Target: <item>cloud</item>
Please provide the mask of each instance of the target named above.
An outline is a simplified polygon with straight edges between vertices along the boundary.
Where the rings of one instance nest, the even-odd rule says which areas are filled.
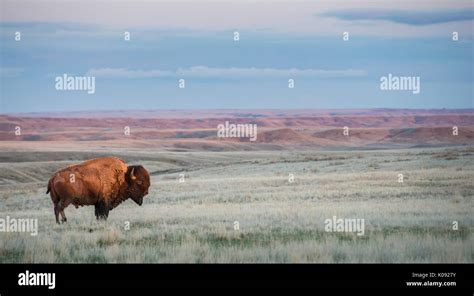
[[[0,77],[5,78],[17,77],[21,75],[22,71],[23,72],[25,71],[21,68],[9,67],[0,67]]]
[[[345,70],[334,70],[312,69],[301,69],[293,68],[287,69],[265,68],[233,68],[235,67],[227,68],[211,68],[203,66],[196,66],[186,69],[180,69],[177,71],[177,75],[197,77],[220,77],[224,76],[229,77],[281,77],[296,76],[319,77],[329,77],[352,76],[364,76],[366,75],[365,71],[349,69]]]
[[[353,21],[376,20],[388,21],[403,24],[415,26],[420,26],[438,24],[453,22],[473,20],[474,18],[474,12],[472,8],[466,8],[466,9],[422,11],[420,10],[416,11],[400,10],[378,9],[367,9],[363,10],[359,9],[333,10],[317,15],[336,18],[342,20]]]
[[[114,78],[139,78],[162,77],[166,77],[173,76],[173,72],[168,71],[156,70],[131,70],[124,68],[101,68],[97,69],[93,68],[87,72],[87,76],[101,77]]]
[[[290,77],[319,77],[323,78],[340,77],[359,77],[367,75],[366,71],[354,69],[333,70],[315,69],[304,69],[292,68],[288,69],[266,68],[238,68],[234,67],[224,68],[215,68],[203,66],[195,66],[187,68],[180,68],[175,71],[161,70],[131,70],[124,68],[108,68],[90,69],[87,73],[88,76],[115,78],[138,78],[161,77],[186,77],[209,78],[218,78],[222,77],[229,78],[241,78]]]
[[[452,18],[469,17],[469,9],[473,7],[472,0],[443,1],[433,0],[422,1],[410,0],[391,0],[369,1],[365,0],[305,1],[256,1],[252,0],[192,1],[167,1],[140,1],[139,6],[133,1],[105,0],[101,1],[85,0],[80,1],[22,0],[4,0],[1,5],[2,13],[2,22],[29,23],[78,23],[96,25],[118,33],[128,30],[135,32],[142,29],[151,30],[189,30],[195,32],[230,32],[237,29],[242,33],[241,37],[245,38],[247,32],[271,32],[295,35],[294,34],[328,36],[333,36],[347,29],[347,24],[339,19],[347,16],[345,12],[355,10],[402,11],[403,16],[399,20],[396,15],[387,17],[391,20],[411,24],[413,20],[405,19],[408,10],[415,11],[432,11],[430,22],[445,22]],[[395,28],[389,24],[368,27],[361,23],[352,24],[350,31],[359,35],[375,35],[384,36],[388,34],[402,36],[440,36],[450,31],[450,27],[445,31],[429,26],[410,26],[403,26]],[[472,37],[472,26],[465,25],[461,28],[455,28],[463,35]],[[317,12],[341,12],[345,15],[334,15],[330,18],[313,14]],[[78,32],[72,27],[64,31],[86,34],[91,34],[100,30],[88,31],[87,27]],[[364,19],[372,16],[358,15]],[[52,33],[41,28],[40,32]],[[155,34],[146,34],[146,36],[158,36]]]

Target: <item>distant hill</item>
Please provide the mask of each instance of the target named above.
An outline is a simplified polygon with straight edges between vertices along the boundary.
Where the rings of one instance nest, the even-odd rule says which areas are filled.
[[[359,110],[161,110],[139,111],[111,111],[52,113],[6,114],[0,115],[0,141],[18,141],[39,142],[44,141],[81,142],[116,142],[122,145],[139,145],[168,146],[188,149],[209,150],[241,150],[267,148],[276,149],[287,146],[344,147],[410,147],[422,145],[433,146],[458,145],[474,145],[474,109],[452,110],[361,109]],[[251,142],[245,138],[218,138],[216,127],[226,121],[237,124],[256,124],[258,128],[257,141]],[[21,136],[14,135],[16,126],[21,127]],[[130,127],[130,136],[124,135],[124,127]],[[343,134],[343,127],[349,127],[349,137]],[[458,126],[458,136],[453,136],[453,126]]]

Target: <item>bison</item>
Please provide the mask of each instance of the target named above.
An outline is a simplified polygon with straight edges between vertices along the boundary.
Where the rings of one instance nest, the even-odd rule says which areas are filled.
[[[66,167],[56,172],[49,180],[46,194],[50,193],[51,198],[54,205],[54,212],[57,224],[59,224],[59,215],[60,213],[62,222],[67,222],[64,210],[68,205],[72,204],[77,208],[80,206],[91,205],[95,205],[95,215],[98,220],[106,220],[110,211],[127,199],[130,198],[136,203],[141,206],[143,202],[143,197],[147,195],[150,185],[150,176],[146,169],[141,165],[131,166],[127,166],[123,160],[113,157],[104,157],[86,161],[82,163]]]

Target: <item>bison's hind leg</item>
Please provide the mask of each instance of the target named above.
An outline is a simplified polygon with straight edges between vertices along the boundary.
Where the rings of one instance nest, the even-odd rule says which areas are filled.
[[[54,203],[54,211],[55,217],[57,224],[60,224],[59,219],[59,211],[58,204],[56,203]]]
[[[63,208],[60,212],[62,218],[62,222],[65,223],[67,222],[67,219],[65,215],[64,209]]]
[[[95,215],[98,221],[99,220],[105,220],[107,219],[109,210],[108,209],[106,205],[103,201],[98,201],[95,205]]]
[[[51,179],[50,182],[48,184],[48,191],[50,194],[53,205],[55,217],[57,223],[60,224],[59,219],[59,213],[60,211],[59,206],[60,200],[54,189],[55,188],[51,188]]]
[[[59,212],[61,215],[61,221],[66,224],[67,220],[64,210],[69,204],[70,203],[63,201],[65,200],[60,200],[59,205],[58,203],[58,208]]]

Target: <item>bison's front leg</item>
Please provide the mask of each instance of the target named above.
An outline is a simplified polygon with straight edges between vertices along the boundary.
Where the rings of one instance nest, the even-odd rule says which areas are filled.
[[[102,201],[100,201],[95,204],[95,215],[98,221],[99,220],[107,220],[109,210],[105,203]]]

